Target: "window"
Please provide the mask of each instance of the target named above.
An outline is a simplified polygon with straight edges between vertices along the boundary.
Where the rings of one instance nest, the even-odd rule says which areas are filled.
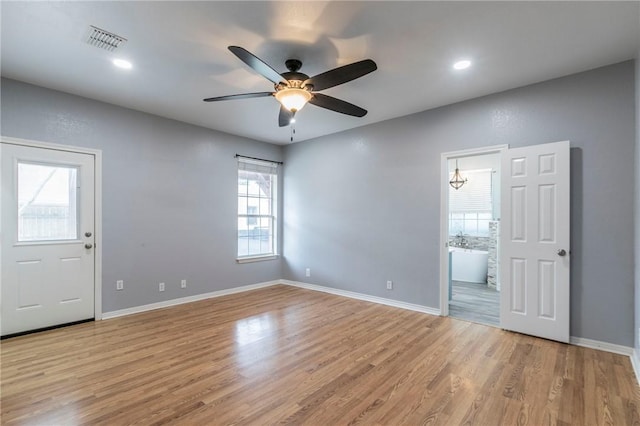
[[[238,259],[272,256],[277,255],[276,246],[277,164],[269,162],[250,159],[238,158],[238,242],[237,255]]]
[[[76,240],[78,235],[78,194],[77,189],[78,171],[76,167],[18,162],[18,203],[17,207],[18,211],[18,242],[36,241]]]
[[[492,192],[492,169],[484,169],[482,170],[471,170],[460,173],[469,180],[460,189],[456,190],[452,188],[449,189],[449,235],[455,235],[461,232],[466,235],[472,236],[489,237],[489,222],[493,219]]]

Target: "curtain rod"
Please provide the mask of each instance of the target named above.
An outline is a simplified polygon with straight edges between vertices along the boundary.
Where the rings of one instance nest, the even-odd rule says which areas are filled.
[[[269,162],[281,165],[283,164],[283,162],[264,159],[253,157],[246,156],[238,154],[235,154],[235,158],[239,158],[237,157],[243,158],[256,160],[261,161]]]

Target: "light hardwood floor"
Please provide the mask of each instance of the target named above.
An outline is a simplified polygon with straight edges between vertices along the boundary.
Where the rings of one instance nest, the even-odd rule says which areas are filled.
[[[99,322],[84,324],[1,341],[1,424],[185,424],[189,425],[260,424],[326,425],[341,424],[385,425],[458,424],[497,425],[596,425],[601,424],[630,425],[640,423],[638,407],[640,395],[628,357],[539,339],[451,318],[444,318],[287,286],[277,286]]]

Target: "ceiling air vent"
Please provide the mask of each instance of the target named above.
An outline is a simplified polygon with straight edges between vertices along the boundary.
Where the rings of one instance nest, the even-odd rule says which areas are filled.
[[[119,47],[125,42],[127,41],[126,38],[117,35],[108,31],[98,28],[94,26],[90,26],[88,36],[86,40],[87,44],[110,51],[115,51]]]

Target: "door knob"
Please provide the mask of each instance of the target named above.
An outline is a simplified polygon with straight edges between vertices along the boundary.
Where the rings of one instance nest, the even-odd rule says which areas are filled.
[[[92,235],[92,233],[90,232],[85,232],[85,236],[87,237],[91,237]]]
[[[562,257],[563,257],[567,254],[566,250],[562,249],[558,250],[557,254]]]
[[[93,246],[92,244],[88,243],[83,246],[87,249],[91,249]]]

